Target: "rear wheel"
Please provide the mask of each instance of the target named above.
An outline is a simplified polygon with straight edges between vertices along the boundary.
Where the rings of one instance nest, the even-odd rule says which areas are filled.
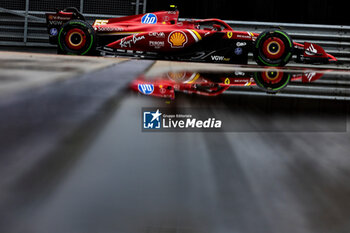
[[[290,60],[292,56],[293,44],[292,40],[287,33],[280,30],[267,30],[260,34],[257,39],[255,44],[254,51],[254,58],[256,62],[260,65],[267,66],[283,66],[287,64]]]
[[[58,50],[65,54],[80,55],[87,55],[92,53],[95,49],[96,43],[96,39],[95,32],[92,26],[86,22],[81,20],[72,20],[64,24],[61,29],[58,36]]]
[[[257,72],[254,74],[254,78],[256,85],[269,93],[275,93],[286,87],[289,83],[291,79],[291,74],[287,73],[275,68],[271,68],[261,72]]]

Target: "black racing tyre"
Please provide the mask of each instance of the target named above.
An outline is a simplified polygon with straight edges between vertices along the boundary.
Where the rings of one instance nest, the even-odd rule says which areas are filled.
[[[71,20],[64,24],[61,28],[58,35],[58,50],[65,54],[78,55],[88,55],[93,53],[95,49],[96,45],[96,37],[95,32],[92,26],[86,22],[81,20]]]
[[[292,57],[293,47],[293,42],[289,35],[281,30],[277,30],[271,29],[272,30],[267,30],[261,33],[256,40],[253,53],[254,53],[254,59],[259,65],[266,66],[284,66],[289,62]]]

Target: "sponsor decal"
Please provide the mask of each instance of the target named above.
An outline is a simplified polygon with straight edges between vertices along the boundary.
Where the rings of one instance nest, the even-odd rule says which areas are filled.
[[[314,55],[318,53],[317,49],[314,48],[313,44],[310,44],[310,45],[306,50],[305,52],[306,54],[312,56],[310,55]]]
[[[149,34],[148,35],[152,37],[161,38],[165,38],[165,33],[163,32],[149,32]]]
[[[235,71],[235,75],[238,76],[244,76],[247,75],[243,72],[239,71]]]
[[[125,30],[123,28],[113,27],[108,27],[97,25],[98,26],[94,26],[94,28],[96,31],[103,32],[121,32]]]
[[[180,131],[185,130],[189,131],[194,130],[220,130],[223,124],[222,121],[217,119],[213,117],[201,118],[196,117],[191,114],[185,113],[164,113],[160,109],[154,110],[144,110],[143,108],[142,115],[142,119],[143,131],[149,131],[153,132],[158,131]]]
[[[312,82],[314,75],[315,77],[317,73],[315,72],[310,72],[305,74],[306,78],[308,81],[308,82]]]
[[[169,34],[168,41],[172,48],[183,48],[188,41],[187,35],[184,32],[180,31],[174,31]]]
[[[104,25],[108,24],[109,20],[95,20],[94,25],[95,26],[100,25]]]
[[[226,62],[230,61],[230,58],[227,58],[223,56],[213,55],[211,56],[211,60],[216,61],[226,61]]]
[[[66,17],[57,15],[51,15],[47,18],[49,18],[49,20],[67,21],[71,19],[71,17],[67,17],[66,15]]]
[[[114,50],[112,48],[108,47],[104,46],[106,47],[103,47],[104,50],[113,52]]]
[[[235,55],[239,55],[237,56],[242,55],[243,51],[244,50],[240,47],[237,47],[237,49],[236,47],[234,51]]]
[[[126,38],[123,38],[120,43],[121,48],[127,48],[127,47],[131,48],[133,44],[134,46],[138,41],[146,39],[145,38],[145,36],[138,36],[138,34],[134,34],[132,38],[127,40]]]
[[[59,35],[58,34],[58,32],[57,28],[51,28],[50,31],[50,35],[55,36]]]
[[[167,75],[168,79],[172,80],[176,82],[180,82],[184,81],[184,80],[186,76],[186,72],[168,72]]]
[[[49,25],[59,26],[63,24],[63,21],[49,21]]]
[[[247,43],[245,42],[237,42],[236,45],[238,47],[243,47],[247,45]]]
[[[165,42],[163,41],[149,41],[149,46],[153,47],[157,49],[161,49],[160,48],[165,46]]]
[[[152,84],[139,84],[138,87],[139,92],[143,94],[148,95],[152,94],[154,91],[154,85]]]
[[[151,13],[147,13],[149,14],[146,14],[142,17],[141,22],[143,24],[156,24],[158,20],[156,15]]]
[[[248,35],[243,35],[241,34],[237,35],[237,38],[248,38],[246,39],[251,38],[252,38],[252,33],[251,35],[248,31],[247,34]]]
[[[240,55],[242,55],[243,51],[244,50],[240,47],[239,47],[235,49],[234,52],[235,54],[239,56]]]
[[[233,32],[227,32],[227,36],[230,40],[232,38],[233,34]]]
[[[211,56],[211,59],[214,61],[222,61],[226,58],[223,56]]]

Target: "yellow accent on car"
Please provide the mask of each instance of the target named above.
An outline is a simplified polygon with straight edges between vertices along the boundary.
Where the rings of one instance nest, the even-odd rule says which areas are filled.
[[[199,40],[202,40],[202,38],[200,34],[196,31],[194,30],[190,30],[195,33],[195,34]]]

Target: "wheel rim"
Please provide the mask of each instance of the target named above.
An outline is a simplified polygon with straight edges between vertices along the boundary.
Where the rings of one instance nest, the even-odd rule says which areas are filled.
[[[284,73],[277,70],[268,70],[262,73],[262,78],[265,83],[269,84],[273,84],[280,83],[284,75]]]
[[[84,47],[86,43],[86,35],[83,30],[76,28],[69,30],[66,35],[65,38],[66,45],[71,49],[74,50],[78,50]]]
[[[285,51],[285,45],[283,41],[279,38],[275,37],[270,37],[272,38],[269,38],[265,41],[264,42],[262,48],[263,46],[263,54],[269,59],[280,59],[283,55]]]

